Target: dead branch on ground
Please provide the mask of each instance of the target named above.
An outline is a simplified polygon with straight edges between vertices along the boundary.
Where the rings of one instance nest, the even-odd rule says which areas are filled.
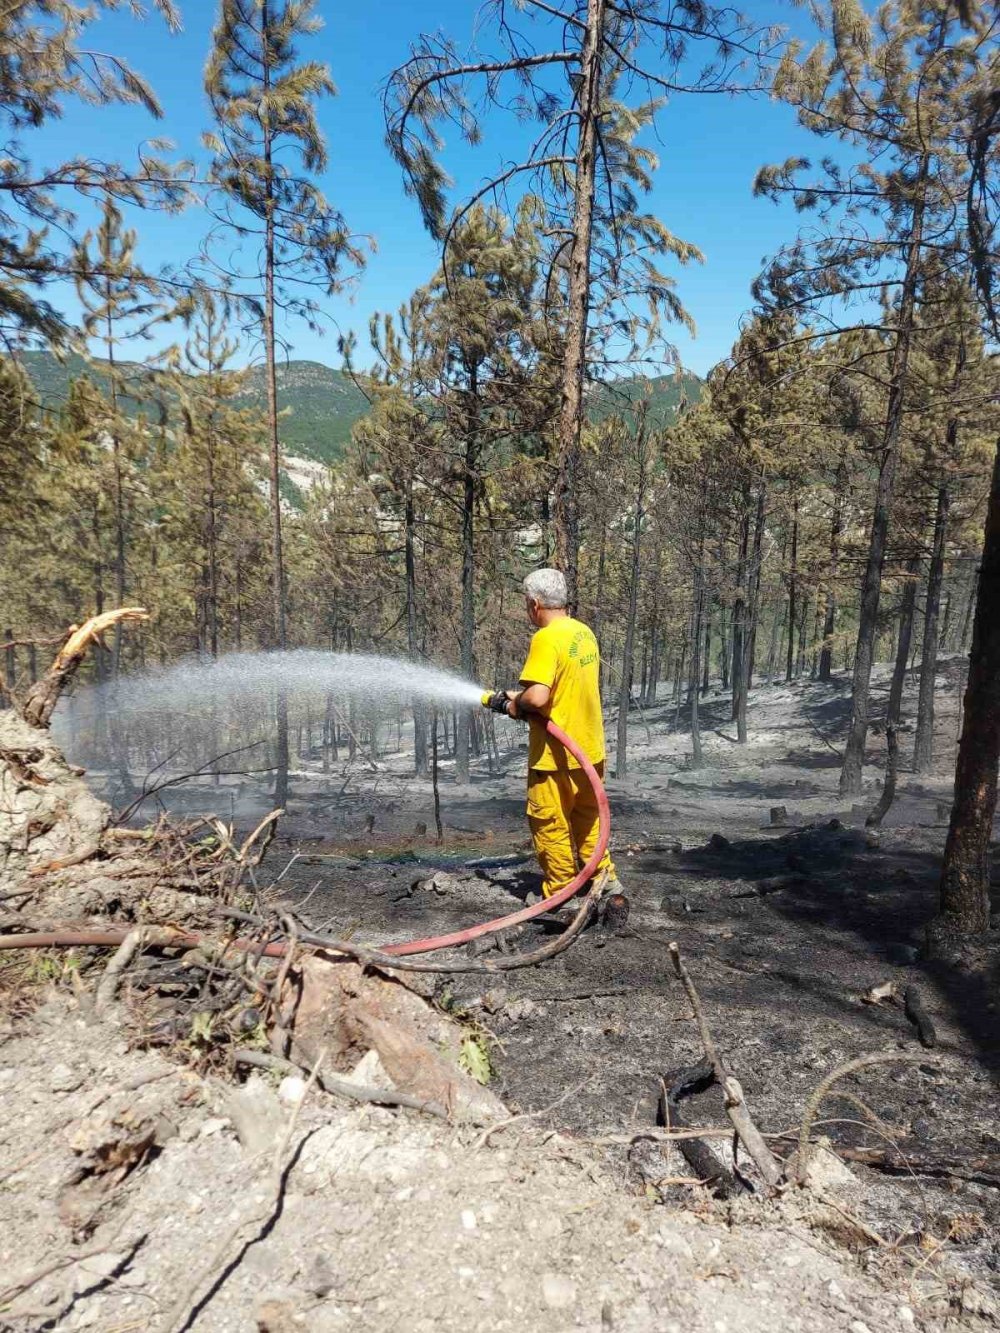
[[[124,971],[136,956],[141,953],[147,942],[149,935],[148,927],[139,926],[132,929],[123,941],[107,966],[97,989],[95,1004],[96,1011],[99,1016],[109,1006],[116,996]]]
[[[678,944],[672,941],[668,946],[675,972],[683,984],[694,1013],[705,1053],[713,1069],[715,1079],[723,1091],[726,1110],[736,1132],[769,1188],[775,1189],[782,1180],[782,1169],[757,1128],[747,1108],[741,1085],[723,1063],[705,1019],[699,996],[681,958]]]
[[[1000,1187],[1000,1155],[988,1155],[966,1159],[936,1158],[911,1153],[908,1149],[905,1154],[898,1148],[879,1149],[838,1147],[836,1152],[845,1160],[894,1176],[919,1176],[960,1180],[996,1189]]]
[[[393,1107],[403,1107],[419,1111],[446,1120],[450,1119],[448,1111],[441,1103],[427,1100],[401,1091],[357,1084],[325,1072],[318,1076],[319,1087],[331,1095],[362,1103]],[[265,1052],[249,1050],[239,1050],[234,1053],[234,1063],[238,1066],[257,1068],[285,1074],[309,1074],[306,1068],[285,1058]]]

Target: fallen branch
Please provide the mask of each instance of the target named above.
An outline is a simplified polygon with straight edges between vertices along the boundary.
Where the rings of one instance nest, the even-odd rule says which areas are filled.
[[[13,1283],[0,1292],[0,1307],[5,1307],[13,1300],[46,1278],[78,1263],[113,1252],[105,1241],[47,1261]],[[135,1249],[144,1242],[146,1238],[144,1234],[135,1244]]]
[[[885,1052],[859,1057],[836,1068],[822,1080],[808,1100],[799,1129],[798,1142],[797,1169],[799,1183],[805,1184],[807,1176],[809,1149],[809,1140],[814,1121],[820,1106],[835,1084],[843,1078],[860,1070],[887,1063],[926,1063],[931,1057],[910,1052]]]
[[[255,868],[259,865],[276,833],[277,821],[284,814],[284,810],[280,808],[271,811],[260,822],[243,843],[237,855],[237,861],[242,865],[248,865]],[[253,860],[247,861],[248,854],[262,834],[264,838],[259,851]]]
[[[493,973],[534,966],[561,953],[580,935],[594,911],[606,881],[603,874],[594,884],[570,925],[554,940],[532,952],[488,962],[451,961],[443,963],[416,962],[345,941],[311,933],[300,934],[298,943],[322,954],[334,954],[349,958],[363,965],[400,972],[432,973]],[[65,929],[0,935],[0,950],[49,948],[116,947],[124,941],[129,928],[121,927],[102,931]],[[149,944],[190,948],[210,944],[210,936],[162,927],[150,936]],[[264,957],[283,958],[291,945],[286,941],[272,940],[262,945],[258,939],[236,938],[229,942],[229,947],[244,952],[258,952]],[[268,924],[261,917],[252,919],[263,927]]]
[[[100,841],[95,841],[83,845],[65,856],[31,868],[28,872],[29,877],[38,877],[81,864],[90,859],[100,851]]]
[[[736,1132],[767,1185],[773,1189],[779,1184],[782,1178],[781,1166],[768,1147],[752,1119],[746,1105],[741,1085],[724,1064],[718,1052],[704,1016],[699,997],[681,958],[678,944],[672,941],[668,947],[675,971],[684,986],[693,1010],[705,1053],[713,1069],[715,1078],[723,1092],[726,1110]]]
[[[449,1118],[447,1109],[439,1103],[420,1098],[404,1092],[356,1084],[324,1072],[318,1079],[320,1087],[329,1094],[368,1104],[403,1107],[420,1111],[445,1120]],[[234,1062],[238,1065],[263,1069],[284,1074],[300,1074],[308,1072],[305,1068],[287,1059],[265,1052],[241,1049],[234,1054]]]
[[[557,1099],[548,1105],[534,1111],[517,1114],[505,1120],[493,1124],[484,1129],[471,1145],[473,1151],[479,1150],[486,1145],[493,1134],[517,1124],[542,1117],[555,1110],[582,1091],[593,1079],[594,1075],[589,1075],[585,1080],[561,1094]]]
[[[98,986],[95,999],[96,1014],[100,1015],[114,1000],[124,971],[145,946],[149,939],[150,930],[142,925],[132,929],[123,941],[110,961]]]
[[[148,787],[144,784],[139,794],[114,817],[118,824],[123,824],[134,814],[136,810],[150,798],[164,791],[183,784],[194,778],[210,775],[217,777],[230,776],[245,776],[273,771],[270,767],[247,770],[222,770],[212,767],[223,759],[258,747],[265,743],[260,740],[221,753],[207,760],[195,769],[188,772],[164,779]]]
[[[680,1142],[695,1139],[716,1139],[729,1141],[732,1137],[732,1130],[715,1127],[672,1129],[656,1129],[647,1127],[625,1134],[612,1134],[586,1138],[579,1140],[595,1146],[626,1146],[641,1141],[664,1143]]]
[[[992,1188],[1000,1188],[1000,1157],[995,1155],[968,1159],[939,1159],[914,1156],[896,1149],[847,1148],[838,1146],[836,1151],[843,1159],[895,1176],[925,1176],[933,1178],[956,1179]]]
[[[842,762],[844,757],[842,752],[834,746],[815,722],[806,714],[806,719],[812,728],[826,747]]]

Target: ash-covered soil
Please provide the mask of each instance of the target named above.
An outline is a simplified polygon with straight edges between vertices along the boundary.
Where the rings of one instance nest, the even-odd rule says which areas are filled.
[[[806,1333],[969,1332],[1000,1327],[1000,1097],[998,1093],[1000,947],[995,935],[946,966],[922,957],[949,802],[962,667],[945,663],[939,699],[939,773],[928,781],[903,774],[899,798],[877,836],[863,826],[876,797],[883,744],[873,736],[865,797],[854,809],[837,797],[837,750],[848,707],[847,684],[762,687],[752,697],[750,745],[736,747],[721,696],[704,701],[705,764],[692,770],[684,716],[665,706],[633,719],[629,779],[610,779],[616,860],[633,905],[626,929],[609,941],[592,931],[547,965],[490,976],[446,972],[419,988],[489,1043],[492,1087],[516,1118],[486,1129],[349,1103],[300,1081],[255,1073],[244,1083],[193,1025],[155,1050],[141,984],[129,973],[117,1004],[99,1015],[92,997],[108,955],[5,955],[0,995],[0,1330],[213,1331],[371,1330],[621,1330],[625,1333]],[[524,825],[521,733],[501,735],[501,773],[481,761],[469,788],[457,789],[445,763],[441,783],[444,840],[435,842],[430,785],[410,779],[406,749],[324,776],[312,762],[295,777],[292,804],[256,881],[272,906],[291,905],[310,927],[373,944],[444,931],[515,910],[539,886]],[[641,1137],[655,1122],[662,1077],[703,1058],[689,1002],[668,963],[669,941],[678,941],[718,1044],[774,1152],[788,1157],[809,1096],[827,1074],[854,1057],[902,1053],[909,1060],[859,1069],[819,1108],[816,1127],[851,1165],[821,1153],[812,1187],[713,1200],[677,1153]],[[237,789],[206,782],[163,793],[175,807],[234,812],[248,829],[271,805],[258,779]],[[865,993],[886,983],[917,988],[937,1036],[926,1050],[899,1002],[864,1003]],[[728,1129],[718,1092],[684,1102],[689,1124]],[[535,922],[500,947],[527,951],[548,937]],[[854,1159],[889,1149],[893,1175]],[[85,863],[66,873],[69,893],[92,873]],[[729,1135],[712,1143],[731,1162]]]
[[[684,716],[665,706],[634,718],[627,780],[609,779],[615,859],[633,906],[626,933],[605,945],[592,933],[546,966],[489,977],[457,974],[440,979],[438,997],[468,1012],[494,1034],[495,1087],[513,1106],[533,1111],[578,1088],[550,1119],[569,1133],[586,1138],[655,1123],[661,1076],[702,1058],[685,993],[670,969],[666,944],[678,941],[721,1049],[742,1082],[752,1110],[779,1153],[787,1153],[810,1092],[837,1065],[874,1052],[922,1053],[917,1030],[903,1012],[902,993],[915,985],[936,1030],[937,1044],[924,1061],[867,1068],[840,1085],[855,1101],[831,1097],[819,1114],[833,1143],[851,1149],[891,1150],[920,1163],[965,1163],[967,1179],[852,1168],[864,1179],[867,1221],[895,1242],[918,1247],[949,1234],[948,1248],[967,1272],[996,1281],[1000,1270],[1000,933],[948,965],[922,957],[924,929],[934,910],[950,794],[963,664],[944,663],[938,697],[938,772],[930,778],[901,777],[898,799],[877,834],[864,826],[879,793],[884,742],[873,734],[863,799],[852,804],[837,795],[839,738],[850,706],[847,683],[762,687],[751,698],[750,745],[738,747],[720,695],[702,702],[705,764],[693,772]],[[441,786],[446,838],[441,846],[414,830],[423,822],[433,831],[429,787],[405,777],[407,755],[388,760],[383,778],[351,789],[324,820],[300,800],[269,857],[272,871],[283,871],[282,888],[316,927],[376,943],[435,934],[515,910],[539,886],[522,815],[523,748],[504,751],[502,775],[479,771],[469,788],[455,789],[445,766]],[[726,1124],[717,1092],[689,1103],[695,1123]],[[635,1162],[611,1151],[615,1169],[633,1183],[649,1178]],[[864,1003],[864,993],[886,981],[896,984],[897,1002]],[[507,948],[526,949],[543,942],[546,928],[531,924]],[[670,1157],[675,1175],[688,1174],[680,1158]]]

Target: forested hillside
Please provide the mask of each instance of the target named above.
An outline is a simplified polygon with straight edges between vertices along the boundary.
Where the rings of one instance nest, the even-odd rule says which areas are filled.
[[[314,362],[291,359],[277,363],[276,374],[280,442],[284,453],[329,465],[342,459],[351,440],[353,427],[370,409],[370,388],[363,374],[355,375]],[[588,397],[588,415],[595,421],[603,420],[644,396],[650,399],[650,419],[660,426],[670,423],[681,406],[698,402],[703,387],[700,378],[689,372],[659,376],[633,376],[595,387]],[[77,352],[25,351],[19,355],[32,383],[39,408],[47,414],[60,415],[69,404],[73,382],[85,376],[106,392],[110,376],[108,363],[99,357],[85,358]],[[181,393],[168,375],[152,373],[143,362],[121,363],[115,369],[124,386],[118,400],[122,413],[133,419],[142,415],[151,423],[165,418],[171,433],[180,429],[179,408]],[[264,415],[268,407],[264,369],[255,365],[241,379],[233,401]]]

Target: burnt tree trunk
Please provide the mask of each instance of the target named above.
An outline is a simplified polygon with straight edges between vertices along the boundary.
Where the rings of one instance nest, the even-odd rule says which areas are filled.
[[[478,363],[472,362],[467,366],[468,384],[468,408],[465,426],[466,434],[464,455],[461,545],[462,556],[461,589],[460,663],[462,675],[468,680],[473,679],[475,630],[475,526],[476,476],[478,464],[479,405]],[[471,712],[467,706],[458,711],[455,729],[455,776],[458,783],[468,783],[470,775]]]
[[[843,500],[846,483],[846,468],[842,462],[836,476],[833,514],[831,520],[828,575],[825,590],[823,640],[819,663],[818,676],[821,681],[831,680],[833,656],[833,641],[835,632],[837,607],[836,594],[836,585],[839,569],[840,547],[843,524]]]
[[[749,547],[749,485],[745,485],[743,493],[743,500],[739,526],[739,544],[733,619],[732,675],[732,717],[737,723],[737,735],[740,743],[746,743],[747,736],[746,721],[747,684],[746,680],[748,627],[747,622],[747,571]]]
[[[852,711],[840,780],[841,795],[855,795],[861,792],[865,745],[867,736],[871,670],[873,665],[882,577],[889,528],[890,512],[899,457],[909,354],[914,323],[922,244],[926,188],[930,162],[926,152],[921,158],[901,292],[897,333],[892,358],[887,409],[883,432],[876,497],[871,526],[868,555],[861,590],[859,622],[852,683]]]
[[[944,566],[945,544],[950,503],[950,492],[947,484],[942,484],[938,490],[930,565],[928,573],[924,614],[914,759],[914,772],[926,773],[933,767],[934,701],[938,646],[938,622]]]
[[[887,722],[892,725],[898,725],[901,715],[902,696],[909,657],[914,615],[919,557],[911,556],[906,565],[906,579],[901,598],[895,660],[890,687],[887,711]]]
[[[407,644],[409,659],[414,662],[419,661],[418,618],[415,543],[415,509],[412,478],[407,481],[404,514],[404,558],[405,566]],[[428,770],[426,726],[426,711],[422,702],[414,697],[412,704],[414,739],[414,768],[417,776],[426,776]]]
[[[575,157],[575,195],[567,279],[568,287],[560,414],[558,429],[558,455],[554,513],[556,558],[567,579],[570,612],[575,615],[577,602],[579,528],[577,479],[583,411],[583,388],[585,375],[589,316],[591,250],[601,108],[602,41],[605,19],[605,0],[588,0],[576,92],[576,115],[579,128]]]
[[[641,553],[641,542],[644,513],[646,476],[646,454],[645,425],[643,420],[639,425],[636,438],[638,470],[634,524],[633,528],[627,614],[622,659],[617,730],[616,774],[619,779],[627,776],[627,728],[634,664],[634,655]]]
[[[1000,762],[1000,444],[998,440],[987,511],[973,631],[969,676],[964,699],[963,722],[956,772],[954,800],[942,867],[939,928],[948,934],[975,935],[987,932],[990,923],[989,854],[997,797],[998,766]]]
[[[264,338],[271,535],[271,569],[273,625],[273,648],[281,652],[287,650],[286,603],[280,487],[280,450],[276,377],[275,274],[276,226],[275,220],[274,175],[272,170],[273,134],[269,118],[262,119],[265,202],[263,334]],[[283,809],[287,804],[289,789],[289,758],[288,703],[286,691],[279,685],[275,701],[276,736],[274,804]],[[265,97],[269,94],[272,54],[270,50],[271,34],[265,4],[261,27],[261,65]]]
[[[797,494],[793,501],[793,512],[791,532],[788,596],[788,639],[786,661],[786,682],[793,680],[795,658],[795,648],[797,575],[798,537],[798,499]]]

